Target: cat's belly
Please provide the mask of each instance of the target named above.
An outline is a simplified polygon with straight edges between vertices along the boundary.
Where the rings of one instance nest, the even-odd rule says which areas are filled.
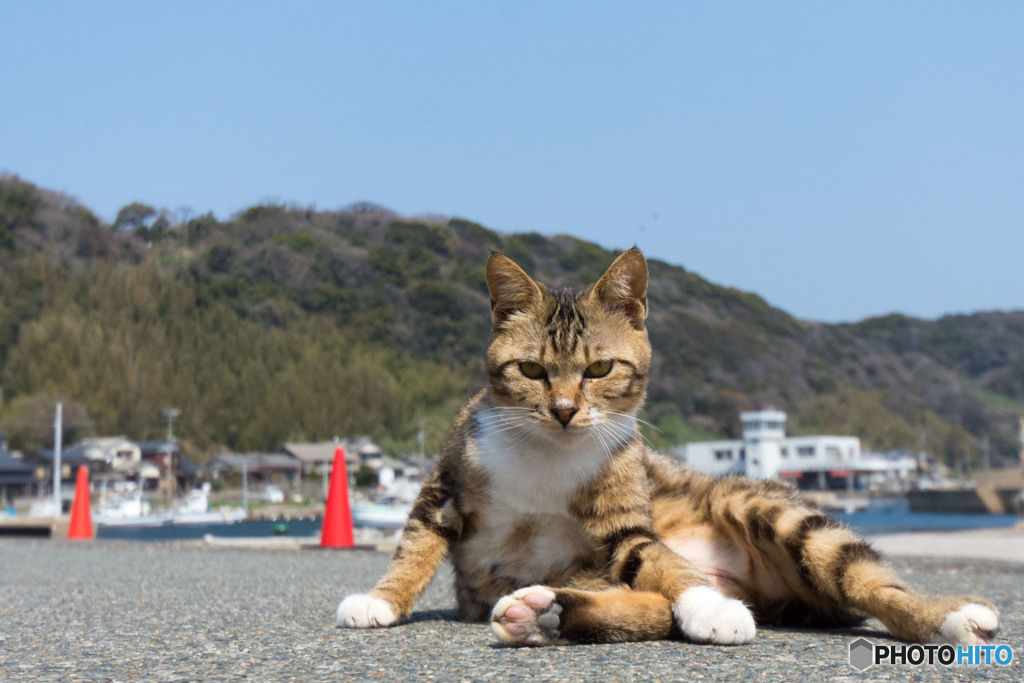
[[[524,514],[510,507],[494,504],[482,518],[482,524],[475,534],[461,543],[454,556],[459,575],[471,591],[483,597],[500,597],[511,589],[536,584],[557,585],[571,578],[589,559],[595,552],[595,546],[577,522],[563,515],[551,514]]]
[[[714,531],[706,527],[696,527],[661,539],[663,543],[676,553],[686,559],[709,578],[714,586],[731,595],[748,579],[748,559],[746,553],[730,542],[715,535]]]
[[[791,591],[781,573],[771,565],[770,561],[741,547],[707,525],[681,529],[672,534],[661,537],[662,542],[672,550],[686,559],[705,574],[714,586],[728,595],[747,600],[754,594],[770,598],[783,596]]]

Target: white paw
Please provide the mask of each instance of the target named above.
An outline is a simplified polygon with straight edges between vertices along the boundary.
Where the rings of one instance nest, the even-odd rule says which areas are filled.
[[[364,594],[356,594],[346,598],[339,604],[336,615],[337,626],[343,628],[369,628],[393,625],[397,619],[390,605],[387,601]]]
[[[688,589],[684,592],[673,607],[673,613],[678,624],[687,638],[695,642],[725,645],[748,643],[754,639],[756,631],[755,622],[749,610],[741,601],[729,598],[710,586],[699,586]]]
[[[994,610],[986,606],[975,603],[968,603],[947,615],[941,624],[937,633],[933,635],[932,642],[938,644],[968,645],[987,644],[998,629],[998,616]]]
[[[555,602],[555,593],[549,589],[542,586],[533,586],[520,589],[511,594],[500,599],[492,611],[492,629],[499,640],[505,643],[538,646],[565,643],[559,637],[559,626],[562,607]]]

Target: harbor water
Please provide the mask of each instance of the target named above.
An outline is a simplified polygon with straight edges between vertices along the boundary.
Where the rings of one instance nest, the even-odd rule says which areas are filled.
[[[846,523],[864,535],[876,535],[892,533],[1003,528],[1011,527],[1022,520],[1018,515],[1004,515],[949,513],[930,513],[910,512],[905,501],[875,504],[862,511],[847,513],[831,513],[833,517]],[[147,541],[199,540],[208,535],[225,538],[286,536],[298,538],[316,536],[320,533],[322,521],[318,518],[282,521],[256,520],[224,525],[169,526],[150,528],[99,527],[98,538]]]
[[[249,520],[232,524],[202,525],[175,525],[152,527],[111,527],[99,526],[96,538],[103,539],[135,540],[142,541],[165,541],[200,540],[207,536],[227,538],[269,537],[283,535],[296,538],[316,536],[320,533],[322,522],[321,518],[306,518],[283,521],[263,520]]]
[[[909,510],[905,499],[891,502],[875,503],[864,510],[850,513],[831,513],[835,518],[845,522],[864,535],[876,535],[892,533],[938,531],[958,531],[976,529],[1009,528],[1021,521],[1021,517],[1015,514],[985,514],[913,512]]]

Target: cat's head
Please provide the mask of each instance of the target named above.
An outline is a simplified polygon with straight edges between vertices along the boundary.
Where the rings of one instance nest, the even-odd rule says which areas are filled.
[[[617,442],[631,438],[635,427],[634,417],[645,399],[651,355],[646,326],[648,273],[645,258],[635,247],[619,256],[597,282],[583,292],[565,290],[553,291],[532,279],[512,259],[493,253],[487,264],[487,281],[491,298],[493,332],[487,355],[493,406],[503,409],[531,434],[568,444],[585,435]]]

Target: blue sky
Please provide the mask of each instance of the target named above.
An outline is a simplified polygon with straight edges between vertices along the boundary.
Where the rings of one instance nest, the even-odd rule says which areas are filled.
[[[683,266],[715,282],[751,291],[800,318],[837,323],[893,312],[928,318],[950,313],[1024,308],[1024,3],[1014,2],[403,2],[128,2],[0,1],[0,171],[70,195],[109,221],[129,202],[227,217],[254,204],[273,200],[330,209],[370,200],[406,215],[461,216],[505,232],[568,233],[612,248],[639,245],[648,256]]]

